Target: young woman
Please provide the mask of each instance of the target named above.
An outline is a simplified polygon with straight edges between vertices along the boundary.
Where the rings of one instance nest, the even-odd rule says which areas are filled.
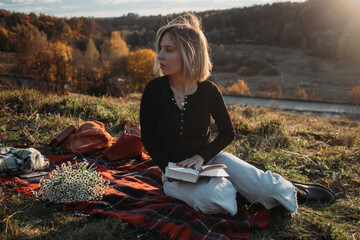
[[[222,95],[217,86],[208,80],[212,66],[209,56],[207,41],[202,31],[201,23],[197,17],[188,13],[173,20],[158,30],[157,36],[156,49],[157,56],[154,68],[155,72],[160,68],[162,76],[154,79],[147,84],[142,97],[140,111],[140,118],[142,141],[149,154],[164,173],[168,162],[175,162],[180,166],[192,168],[197,168],[204,164],[227,164],[226,170],[229,175],[228,179],[239,193],[251,203],[260,203],[268,209],[281,205],[293,212],[297,212],[297,192],[293,184],[277,174],[269,171],[264,172],[258,169],[233,155],[222,151],[234,139],[234,130]],[[165,194],[169,191],[169,186],[176,184],[174,188],[178,193],[178,197],[190,195],[195,193],[184,189],[196,188],[196,184],[190,185],[185,183],[170,182],[163,176]],[[313,192],[317,192],[316,198],[322,197],[327,199],[333,197],[326,193],[323,197],[324,187],[305,185],[298,183],[298,187],[303,187],[302,196],[307,200],[312,198]],[[211,116],[215,121],[218,131],[217,136],[212,140],[209,129]],[[206,206],[207,196],[202,196],[202,203]],[[183,183],[188,187],[183,188]]]

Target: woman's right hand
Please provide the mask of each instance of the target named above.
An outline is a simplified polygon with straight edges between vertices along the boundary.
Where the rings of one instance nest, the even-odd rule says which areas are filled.
[[[196,154],[190,158],[188,158],[178,163],[177,162],[177,166],[179,166],[187,168],[191,168],[196,169],[202,166],[204,162],[204,160],[200,155]]]

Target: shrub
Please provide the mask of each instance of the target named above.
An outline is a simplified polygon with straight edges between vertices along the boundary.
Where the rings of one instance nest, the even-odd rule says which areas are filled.
[[[246,62],[245,60],[245,65],[246,65],[250,66],[257,71],[259,71],[264,68],[268,65],[270,64],[268,62],[264,57],[260,56],[250,56]]]
[[[221,67],[222,71],[227,72],[232,72],[236,71],[237,65],[233,63],[227,63],[229,64],[225,64],[222,68]]]
[[[242,60],[240,64],[242,66],[238,69],[237,73],[241,76],[252,76],[257,74],[272,75],[279,75],[280,73],[267,59],[261,56],[251,56]]]
[[[360,85],[355,87],[348,93],[348,95],[350,98],[352,102],[353,103],[358,106],[360,105]]]
[[[247,85],[244,81],[239,79],[238,81],[231,85],[232,86],[227,87],[227,92],[230,94],[247,94],[251,91],[250,90]]]
[[[279,80],[263,80],[259,82],[259,85],[256,93],[262,96],[273,97],[278,97],[282,95],[283,93],[280,85]]]
[[[256,75],[257,72],[253,69],[247,66],[242,66],[237,70],[237,74],[241,76],[251,76]]]
[[[259,90],[261,91],[274,92],[279,94],[283,93],[282,92],[279,82],[277,80],[275,81],[262,80],[259,84]]]
[[[295,94],[295,98],[296,97],[303,99],[307,99],[307,94],[305,89],[299,89],[295,92],[294,96]]]
[[[264,75],[280,75],[280,71],[272,65],[270,64],[269,64],[260,72]]]

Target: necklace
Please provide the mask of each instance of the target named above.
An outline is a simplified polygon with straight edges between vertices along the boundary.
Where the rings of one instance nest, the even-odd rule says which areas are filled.
[[[197,86],[197,84],[193,85],[190,89],[186,90],[184,93],[180,93],[173,85],[172,83],[171,85],[172,80],[170,77],[170,86],[173,91],[175,100],[177,104],[178,104],[183,108],[187,102],[186,103],[187,95],[187,94],[191,94],[195,92],[193,91],[196,90]]]
[[[185,104],[185,101],[186,95],[184,94],[177,93],[179,92],[173,87],[171,87],[174,93],[174,96],[176,100],[177,103],[178,101],[183,108]]]

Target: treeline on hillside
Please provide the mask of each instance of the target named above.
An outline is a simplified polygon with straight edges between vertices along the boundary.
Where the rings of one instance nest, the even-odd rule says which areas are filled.
[[[48,90],[58,92],[73,91],[98,95],[107,94],[122,96],[131,91],[141,91],[146,81],[154,77],[152,72],[155,56],[155,52],[151,49],[137,49],[132,52],[118,31],[106,31],[102,28],[92,19],[82,17],[68,19],[42,15],[17,13],[0,10],[0,51],[15,51],[19,60],[11,71],[13,76],[25,76],[33,78],[37,86]]]
[[[289,2],[268,4],[258,6],[201,12],[197,13],[202,19],[206,35],[211,44],[229,44],[248,43],[272,45],[286,47],[301,47],[310,50],[312,54],[321,57],[339,59],[343,59],[354,62],[360,62],[360,1],[356,0],[308,0],[303,3],[295,3]],[[134,14],[129,14],[125,16],[116,18],[99,18],[94,20],[106,30],[119,30],[126,39],[127,43],[133,48],[153,46],[156,30],[168,20],[177,15],[159,16],[141,16]]]
[[[22,43],[18,41],[25,41],[28,39],[21,39],[19,33],[22,29],[20,28],[33,28],[45,34],[48,40],[57,40],[66,42],[72,45],[76,45],[84,50],[85,50],[85,43],[84,39],[91,38],[99,39],[103,38],[106,31],[102,28],[92,19],[83,17],[67,19],[65,18],[58,18],[42,14],[38,15],[33,13],[27,14],[7,11],[0,8],[0,51],[11,51],[15,53]]]
[[[9,51],[18,53],[19,62],[13,71],[13,75],[32,77],[41,86],[51,90],[62,92],[69,88],[74,91],[101,94],[107,93],[121,95],[130,90],[141,90],[145,82],[152,77],[150,67],[155,55],[153,48],[157,29],[171,19],[178,16],[174,14],[166,16],[141,16],[131,13],[125,16],[114,18],[59,18],[45,15],[25,14],[0,10],[0,51]],[[313,55],[329,58],[346,60],[355,63],[360,63],[360,2],[356,0],[309,0],[303,3],[277,3],[258,6],[201,12],[197,13],[202,19],[205,32],[211,44],[215,71],[237,71],[243,75],[262,73],[275,75],[279,72],[265,59],[237,58],[224,52],[223,44],[249,43],[302,48],[309,50]],[[137,59],[147,59],[145,64],[139,65]],[[122,79],[130,80],[125,83]],[[252,65],[256,64],[256,70]]]

